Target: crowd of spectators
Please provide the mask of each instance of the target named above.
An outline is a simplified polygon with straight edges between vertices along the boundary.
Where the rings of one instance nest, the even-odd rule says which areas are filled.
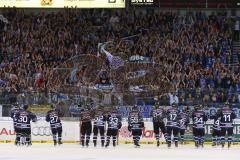
[[[196,99],[200,99],[204,102],[223,102],[228,101],[232,103],[240,103],[240,98],[239,94],[240,88],[240,80],[239,67],[235,68],[231,66],[231,59],[232,53],[231,49],[232,41],[232,27],[234,24],[234,19],[223,14],[212,14],[208,16],[204,13],[200,12],[195,14],[189,13],[185,15],[181,15],[174,13],[152,13],[150,12],[141,18],[136,18],[135,23],[143,27],[145,33],[131,41],[133,44],[129,45],[130,47],[121,46],[121,41],[119,46],[116,50],[126,53],[128,58],[134,55],[138,55],[151,58],[153,63],[162,64],[164,71],[164,75],[160,75],[155,71],[158,76],[170,82],[174,87],[174,92],[177,92],[180,102],[193,101]],[[144,69],[144,65],[138,68]],[[139,81],[136,78],[136,83]],[[145,84],[149,83],[147,80]]]
[[[65,85],[68,84],[89,85],[97,81],[96,73],[111,69],[106,66],[102,56],[98,57],[98,43],[112,41],[114,45],[107,48],[113,55],[120,55],[126,62],[131,55],[140,55],[145,57],[149,57],[154,64],[161,64],[164,69],[164,73],[161,77],[166,81],[170,82],[178,96],[179,101],[190,101],[195,98],[201,99],[207,102],[223,101],[240,102],[240,76],[238,68],[231,68],[228,63],[231,56],[232,32],[231,28],[234,24],[234,20],[223,13],[219,14],[212,14],[208,16],[203,12],[189,13],[183,15],[173,12],[160,12],[146,11],[146,14],[140,10],[89,10],[67,9],[51,12],[45,12],[39,11],[32,13],[29,11],[17,9],[6,9],[1,11],[2,15],[8,20],[8,23],[0,23],[0,79],[1,89],[3,97],[31,91],[44,92],[47,97],[51,91],[57,91]],[[151,75],[156,77],[150,80],[143,77],[141,81],[137,78],[134,80],[139,86],[139,83],[148,84],[152,82],[156,79],[162,68],[151,67],[153,65],[138,65],[137,69],[146,69],[150,66]],[[126,76],[130,66],[128,61],[117,74]],[[129,39],[126,44],[121,38],[133,35],[137,35],[135,38]],[[69,71],[56,72],[56,68],[68,68]],[[88,55],[89,59],[85,58],[86,63],[84,66],[83,55]],[[127,83],[124,77],[117,82]],[[74,68],[76,73],[76,78],[72,75]],[[70,59],[76,56],[74,64]],[[111,77],[113,81],[121,76]],[[103,64],[93,63],[97,61]],[[90,55],[95,56],[92,60]],[[82,63],[76,64],[78,60]]]

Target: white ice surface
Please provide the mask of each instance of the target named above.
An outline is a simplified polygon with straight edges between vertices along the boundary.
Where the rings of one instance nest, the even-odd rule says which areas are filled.
[[[111,147],[107,148],[103,148],[99,147],[95,148],[91,146],[88,148],[83,148],[79,145],[75,144],[64,144],[61,146],[55,147],[50,144],[35,144],[31,147],[17,147],[12,144],[0,144],[0,160],[240,160],[240,146],[234,146],[230,149],[224,148],[213,148],[209,145],[205,145],[203,149],[195,149],[193,145],[189,145],[179,146],[179,148],[172,147],[171,149],[167,149],[166,145],[162,145],[158,148],[153,145],[142,145],[141,148],[134,148],[133,145],[120,145],[115,148]]]

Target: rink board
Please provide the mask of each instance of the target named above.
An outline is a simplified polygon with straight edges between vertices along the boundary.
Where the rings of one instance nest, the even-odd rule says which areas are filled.
[[[32,132],[32,137],[33,143],[52,143],[52,137],[51,130],[49,125],[50,124],[42,120],[31,124]],[[79,143],[80,137],[80,126],[79,128],[80,123],[78,122],[74,122],[64,121],[62,122],[63,126],[63,133],[62,135],[64,144],[65,143]],[[6,121],[0,121],[0,143],[11,143],[14,141],[15,137],[15,132],[13,128],[13,122],[9,120],[4,120]],[[145,129],[143,130],[143,134],[141,138],[141,143],[144,144],[152,144],[156,142],[155,137],[153,130],[152,122],[146,120],[145,125]],[[132,136],[130,132],[128,131],[127,126],[127,122],[123,122],[123,125],[119,132],[118,138],[118,142],[121,144],[128,144],[132,143]],[[240,139],[240,121],[236,119],[234,126],[234,138],[235,144],[238,144]],[[212,121],[208,121],[206,125],[205,131],[206,135],[206,141],[211,141],[212,123]],[[191,124],[186,131],[185,137],[186,141],[187,144],[192,142],[193,137],[192,136],[192,129]],[[162,134],[161,135],[161,142],[164,144],[165,140]]]

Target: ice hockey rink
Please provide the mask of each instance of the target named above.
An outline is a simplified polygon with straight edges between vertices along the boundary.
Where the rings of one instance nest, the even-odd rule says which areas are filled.
[[[172,147],[171,149],[167,149],[166,145],[162,145],[158,148],[153,145],[142,145],[141,148],[134,148],[133,145],[120,145],[115,148],[111,147],[107,148],[103,148],[99,147],[95,148],[91,146],[88,148],[83,148],[77,144],[64,144],[61,146],[54,147],[53,145],[49,144],[34,144],[30,147],[17,147],[12,144],[0,144],[0,159],[3,160],[134,160],[132,159],[141,160],[239,160],[240,158],[239,151],[240,153],[240,146],[234,146],[230,149],[225,148],[223,149],[219,147],[217,148],[213,148],[209,145],[204,146],[204,148],[200,149],[196,149],[193,145],[189,145],[179,146],[179,148]]]

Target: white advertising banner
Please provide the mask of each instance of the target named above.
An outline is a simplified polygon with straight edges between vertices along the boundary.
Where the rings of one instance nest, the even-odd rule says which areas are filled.
[[[32,140],[43,141],[53,140],[52,139],[51,129],[49,123],[48,123],[44,121],[39,121],[31,124]],[[64,140],[71,141],[75,141],[79,140],[79,123],[75,122],[66,122],[66,121],[62,123],[63,127],[63,133],[62,135]],[[15,139],[15,132],[13,127],[13,123],[10,121],[0,121],[0,140],[11,140]]]
[[[0,117],[2,117],[2,105],[0,105]]]
[[[32,138],[33,142],[44,143],[52,142],[52,138],[51,131],[49,123],[46,122],[42,120],[37,121],[39,122],[33,123],[32,124],[31,129],[32,127]],[[80,138],[80,131],[79,122],[74,122],[64,121],[62,122],[63,126],[63,135],[62,133],[63,142],[68,143],[75,143],[79,142]],[[15,133],[13,127],[13,122],[9,120],[1,120],[0,123],[0,142],[4,143],[5,142],[12,142],[15,138]],[[146,121],[145,124],[145,129],[143,130],[143,134],[140,142],[149,144],[154,143],[155,143],[155,135],[153,129],[153,125],[151,121]],[[126,121],[124,121],[122,127],[119,132],[119,136],[118,137],[119,143],[132,143],[132,136],[130,132],[128,130],[128,125]],[[238,139],[240,134],[240,125],[239,120],[236,120],[234,129],[235,139]],[[205,126],[206,139],[207,137],[211,139],[211,135],[212,127],[211,128],[212,121],[208,121],[206,127]],[[186,136],[188,136],[190,140],[191,138],[192,140],[192,134],[191,127],[189,127],[186,132]],[[165,141],[162,134],[161,135],[161,141]],[[92,134],[91,136],[91,142],[92,140]]]
[[[7,7],[26,8],[62,8],[67,7],[72,8],[70,7],[85,8],[125,8],[125,1],[121,0],[1,0],[0,3],[0,7]]]
[[[52,139],[51,130],[48,122],[43,121],[39,121],[31,124],[32,138],[33,141],[43,141],[42,144],[46,141],[51,141]],[[63,131],[62,138],[63,136],[63,141],[68,142],[79,142],[80,138],[80,131],[79,122],[71,122],[63,121],[62,123],[63,127]],[[13,122],[11,121],[0,121],[0,140],[3,141],[13,141],[15,138],[15,132],[13,128]],[[121,143],[125,143],[133,141],[132,140],[132,136],[127,127],[127,122],[123,122],[123,125],[119,132],[119,140]],[[154,134],[152,128],[152,123],[150,122],[146,122],[145,125],[145,129],[143,133],[142,141],[153,141],[154,139]]]

